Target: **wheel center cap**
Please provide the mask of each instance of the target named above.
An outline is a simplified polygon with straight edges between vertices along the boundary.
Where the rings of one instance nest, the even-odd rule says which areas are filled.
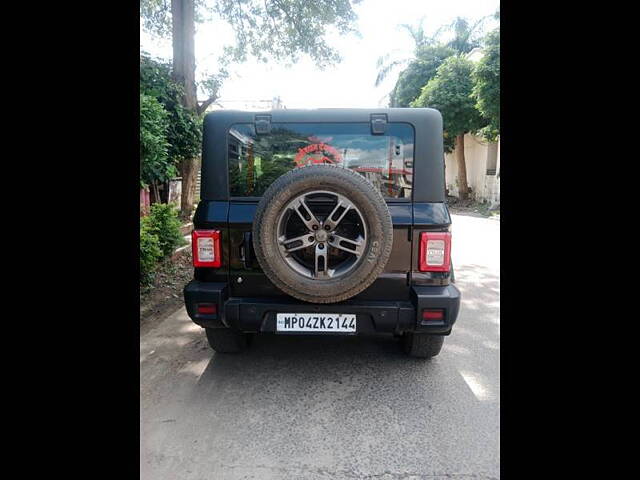
[[[324,242],[326,241],[328,237],[328,233],[324,230],[318,230],[315,234],[315,236],[316,240],[320,242]]]

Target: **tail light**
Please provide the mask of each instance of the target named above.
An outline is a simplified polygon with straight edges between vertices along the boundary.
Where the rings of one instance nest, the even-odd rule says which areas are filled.
[[[442,309],[423,309],[422,316],[421,325],[440,325],[444,322],[445,318],[445,311]]]
[[[203,303],[201,303],[197,305],[197,313],[201,314],[205,314],[209,315],[213,314],[217,314],[217,304]]]
[[[420,234],[419,255],[419,271],[425,271],[444,272],[450,270],[451,232],[423,232]]]
[[[208,267],[219,268],[221,265],[220,230],[194,230],[192,233],[192,243],[193,263],[194,267]]]
[[[444,318],[444,310],[440,309],[424,309],[422,312],[422,316],[423,320],[432,321],[442,321]]]

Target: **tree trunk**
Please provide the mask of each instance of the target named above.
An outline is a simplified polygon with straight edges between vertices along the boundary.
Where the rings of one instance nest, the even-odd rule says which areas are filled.
[[[180,166],[181,176],[182,176],[181,195],[181,216],[185,219],[189,218],[193,209],[193,193],[195,184],[196,172],[196,163],[191,160],[189,161],[183,161]],[[186,204],[188,208],[184,208]]]
[[[457,164],[458,174],[459,196],[459,200],[465,200],[468,198],[468,194],[469,190],[467,182],[466,166],[464,150],[464,134],[461,134],[456,137],[455,154]]]
[[[161,201],[158,189],[157,182],[154,180],[152,183],[152,188],[154,195],[154,203],[161,203]]]
[[[194,47],[195,33],[195,13],[194,0],[171,0],[172,23],[173,61],[173,75],[176,82],[184,87],[183,106],[197,115],[197,94],[195,80],[195,51]],[[193,209],[193,194],[197,170],[195,158],[182,160],[180,167],[182,178],[181,207],[181,217],[190,219]]]

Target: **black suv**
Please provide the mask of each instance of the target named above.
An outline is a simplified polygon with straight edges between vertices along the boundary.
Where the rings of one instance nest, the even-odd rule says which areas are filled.
[[[200,201],[194,217],[193,246],[194,278],[184,289],[187,312],[195,323],[205,328],[210,345],[216,352],[237,352],[246,346],[251,333],[352,335],[384,332],[400,337],[407,354],[427,358],[438,354],[458,315],[460,300],[450,259],[451,225],[445,194],[442,118],[436,109],[370,109],[277,110],[268,112],[219,111],[206,115],[204,122]]]

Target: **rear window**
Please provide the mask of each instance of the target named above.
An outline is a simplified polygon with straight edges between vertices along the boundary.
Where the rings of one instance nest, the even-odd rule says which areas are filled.
[[[254,124],[235,124],[230,128],[228,138],[228,161],[230,193],[231,197],[261,197],[271,183],[284,173],[301,166],[311,164],[333,164],[354,170],[369,179],[386,198],[411,198],[413,163],[414,130],[411,125],[403,123],[388,123],[385,135],[371,135],[370,123],[271,123],[271,133],[256,135]]]

